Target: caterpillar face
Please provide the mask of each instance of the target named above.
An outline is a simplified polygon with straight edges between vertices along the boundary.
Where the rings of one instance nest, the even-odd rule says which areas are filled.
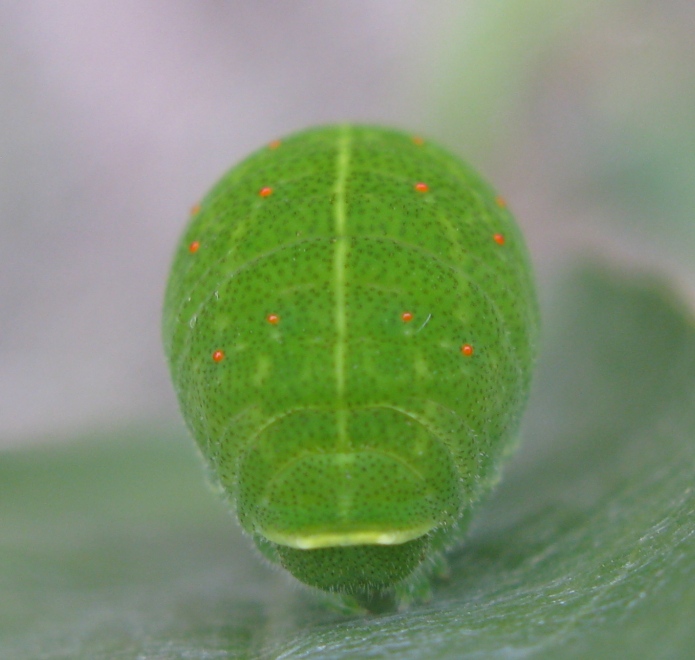
[[[494,481],[501,458],[513,440],[528,392],[538,327],[536,300],[523,238],[503,201],[470,168],[434,144],[392,130],[347,125],[309,130],[271,143],[228,172],[194,210],[174,260],[165,300],[163,330],[165,349],[183,415],[216,479],[235,506],[241,524],[267,556],[282,563],[300,580],[323,589],[356,594],[384,591],[406,582],[426,558],[451,544],[462,517]]]

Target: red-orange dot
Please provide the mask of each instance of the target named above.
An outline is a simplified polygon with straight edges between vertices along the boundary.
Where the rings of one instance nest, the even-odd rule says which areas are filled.
[[[281,144],[281,141],[279,140],[272,140],[268,145],[269,148],[273,150],[278,148]]]
[[[201,208],[200,204],[196,204],[192,206],[190,210],[190,215],[193,215],[198,214]]]
[[[417,182],[414,187],[416,191],[423,193],[428,192],[429,190],[429,186],[425,183],[421,182]]]
[[[193,241],[189,246],[189,251],[191,254],[195,254],[199,249],[200,245],[199,241]]]
[[[495,200],[495,202],[498,207],[503,209],[507,207],[507,205],[506,201],[503,197],[499,196],[497,196]]]
[[[493,238],[496,243],[500,245],[504,245],[505,241],[505,239],[504,235],[497,233],[498,234],[494,234]]]
[[[262,197],[267,197],[271,195],[273,191],[274,190],[270,187],[264,187],[260,189],[259,194]]]
[[[461,352],[463,356],[469,357],[473,355],[474,350],[472,346],[468,344],[464,344],[461,348]]]
[[[267,322],[274,325],[278,324],[280,320],[280,317],[276,314],[268,314],[266,318]]]
[[[424,139],[420,136],[414,136],[413,135],[412,140],[415,145],[420,146],[424,144]]]
[[[216,350],[212,355],[212,357],[213,361],[217,363],[221,362],[224,358],[225,356],[224,352],[220,350]]]
[[[402,312],[401,317],[402,321],[407,323],[413,320],[413,314],[410,312]]]

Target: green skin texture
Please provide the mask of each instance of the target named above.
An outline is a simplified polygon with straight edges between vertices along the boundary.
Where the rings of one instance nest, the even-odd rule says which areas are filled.
[[[195,210],[176,253],[165,298],[163,328],[165,350],[182,412],[218,486],[235,506],[240,523],[266,557],[280,563],[303,583],[344,595],[373,610],[386,598],[400,602],[426,592],[427,576],[440,565],[441,553],[459,541],[472,506],[495,482],[502,460],[512,447],[528,392],[538,333],[538,310],[527,252],[519,228],[494,191],[470,168],[437,145],[388,128],[345,125],[310,129],[263,148],[229,171]],[[474,348],[471,356],[461,351],[464,344]]]

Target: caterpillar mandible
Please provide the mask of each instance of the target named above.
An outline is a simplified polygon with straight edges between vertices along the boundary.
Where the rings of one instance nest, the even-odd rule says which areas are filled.
[[[266,557],[284,566],[303,583],[343,595],[369,608],[386,599],[404,602],[427,583],[427,575],[445,551],[459,541],[472,506],[495,482],[501,461],[514,443],[535,360],[539,318],[531,269],[523,237],[504,201],[471,168],[430,141],[395,130],[368,126],[343,125],[315,128],[273,141],[230,170],[195,208],[176,253],[165,297],[162,331],[166,355],[183,416],[218,485],[235,508],[240,524]]]

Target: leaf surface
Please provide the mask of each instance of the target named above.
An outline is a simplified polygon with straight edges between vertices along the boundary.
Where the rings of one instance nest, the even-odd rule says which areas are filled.
[[[431,603],[388,616],[348,617],[329,611],[319,599],[258,559],[215,494],[207,489],[191,442],[179,431],[124,432],[120,437],[86,439],[68,446],[4,452],[0,461],[0,659],[89,658],[412,658],[687,658],[695,645],[695,396],[695,324],[667,287],[649,278],[615,276],[593,266],[568,278],[545,308],[543,351],[520,447],[494,495],[479,508],[465,545],[451,557],[451,578],[437,583]]]

